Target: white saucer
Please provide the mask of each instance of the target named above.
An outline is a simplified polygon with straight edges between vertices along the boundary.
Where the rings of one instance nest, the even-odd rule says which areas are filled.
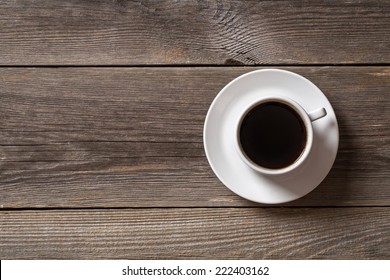
[[[206,155],[210,165],[216,175],[225,186],[238,195],[252,201],[269,204],[285,203],[299,198],[307,194],[319,185],[329,172],[333,164],[337,154],[339,139],[338,125],[333,108],[323,93],[312,82],[297,74],[285,70],[268,69],[254,71],[238,77],[223,88],[214,100],[209,109],[205,122],[203,139]],[[273,175],[269,176],[263,175],[253,170],[242,161],[235,147],[234,139],[235,125],[244,109],[251,103],[264,96],[285,96],[297,102],[308,112],[322,107],[326,109],[327,116],[313,122],[313,146],[308,158],[300,168],[285,175]]]

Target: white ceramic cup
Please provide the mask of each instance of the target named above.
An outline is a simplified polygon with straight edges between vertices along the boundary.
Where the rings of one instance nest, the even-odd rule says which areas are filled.
[[[312,147],[313,141],[313,131],[312,122],[326,116],[326,110],[322,107],[310,112],[306,112],[298,103],[289,98],[281,96],[274,97],[270,96],[257,100],[249,105],[242,113],[236,126],[235,138],[235,142],[238,153],[243,161],[254,170],[265,175],[279,175],[291,172],[304,163],[308,156]],[[242,149],[240,138],[240,130],[242,122],[246,116],[253,108],[265,103],[269,103],[270,102],[276,102],[284,104],[288,106],[296,112],[304,125],[306,130],[306,145],[298,158],[291,164],[285,167],[278,169],[272,169],[261,166],[251,160]]]

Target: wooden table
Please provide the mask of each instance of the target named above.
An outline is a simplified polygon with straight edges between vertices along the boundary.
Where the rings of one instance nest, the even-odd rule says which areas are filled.
[[[83,0],[0,1],[0,259],[36,258],[95,259],[106,258],[185,259],[190,258],[233,259],[390,259],[390,1],[232,1],[85,1]],[[247,201],[230,192],[214,175],[205,157],[202,140],[202,129],[209,105],[224,85],[241,74],[261,68],[279,68],[294,71],[310,79],[320,87],[334,107],[340,127],[340,147],[334,167],[320,186],[304,198],[291,203],[269,207]]]

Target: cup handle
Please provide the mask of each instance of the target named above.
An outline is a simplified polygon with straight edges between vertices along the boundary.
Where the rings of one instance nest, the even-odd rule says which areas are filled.
[[[326,108],[320,108],[318,109],[313,111],[309,113],[308,114],[311,121],[313,122],[327,115],[327,113],[325,109]]]

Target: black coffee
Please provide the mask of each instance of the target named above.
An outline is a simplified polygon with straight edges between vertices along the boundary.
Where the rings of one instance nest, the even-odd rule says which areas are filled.
[[[286,167],[294,163],[302,153],[306,144],[306,129],[300,117],[295,110],[282,103],[276,102],[269,102],[258,105],[249,111],[242,121],[239,133],[240,141],[243,150],[249,159],[260,166],[271,169],[278,169]]]

